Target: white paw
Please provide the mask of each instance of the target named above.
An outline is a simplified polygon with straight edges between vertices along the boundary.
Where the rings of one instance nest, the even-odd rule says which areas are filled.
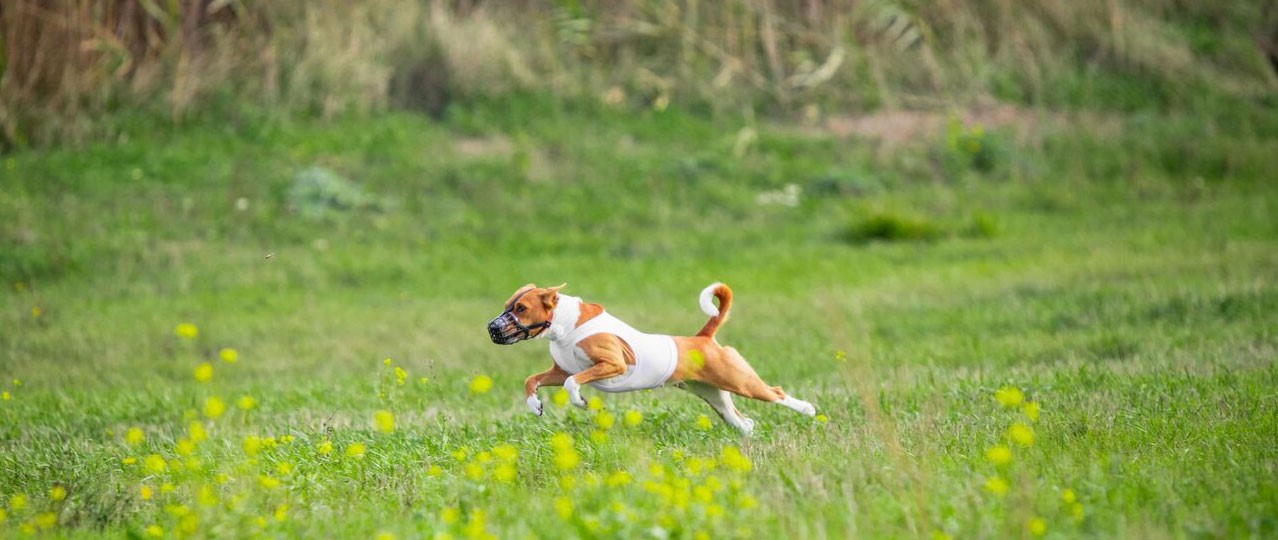
[[[799,407],[795,409],[797,411],[805,415],[810,417],[815,416],[816,412],[815,406],[810,403],[801,401]]]
[[[543,412],[543,406],[538,397],[534,394],[527,396],[526,403],[533,414],[537,416],[542,416]]]
[[[564,389],[568,392],[570,403],[580,408],[586,408],[587,406],[586,402],[582,397],[580,393],[580,385],[575,381],[575,377],[569,377],[565,380]]]
[[[810,417],[815,416],[816,412],[815,406],[805,401],[799,400],[789,396],[785,396],[779,403],[799,413]]]
[[[735,427],[745,435],[750,435],[755,427],[755,422],[753,419],[745,417],[739,417],[739,423]]]

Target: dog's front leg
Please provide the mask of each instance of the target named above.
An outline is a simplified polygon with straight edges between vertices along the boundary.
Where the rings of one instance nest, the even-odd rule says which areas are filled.
[[[531,411],[538,416],[543,415],[543,406],[536,394],[537,389],[541,386],[556,386],[563,385],[568,374],[556,365],[552,364],[551,368],[545,371],[531,375],[526,379],[525,384],[526,402]]]
[[[626,368],[624,345],[619,338],[608,334],[600,334],[583,339],[577,344],[593,363],[592,366],[568,378],[562,384],[569,394],[570,402],[579,407],[586,407],[586,403],[580,394],[580,386],[591,382],[625,374]]]

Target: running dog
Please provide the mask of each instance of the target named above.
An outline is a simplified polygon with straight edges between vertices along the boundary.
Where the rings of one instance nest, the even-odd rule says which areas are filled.
[[[753,430],[754,421],[741,413],[733,404],[731,394],[782,405],[807,416],[816,415],[812,404],[787,395],[781,388],[767,385],[734,347],[720,345],[715,339],[716,330],[727,320],[732,299],[732,291],[723,283],[713,283],[700,293],[699,305],[710,318],[695,336],[674,336],[643,333],[609,314],[603,307],[559,292],[565,285],[543,288],[528,284],[516,290],[504,305],[504,311],[488,323],[489,338],[496,344],[507,345],[542,337],[547,338],[553,363],[548,370],[529,376],[525,382],[526,403],[533,413],[543,415],[543,406],[536,393],[540,386],[564,386],[573,405],[586,407],[579,388],[587,384],[601,391],[613,393],[648,389],[671,385],[687,390],[710,404],[726,423],[746,434]]]

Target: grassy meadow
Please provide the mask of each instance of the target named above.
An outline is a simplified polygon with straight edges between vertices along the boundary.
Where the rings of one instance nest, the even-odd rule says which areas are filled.
[[[162,129],[146,124],[109,142],[11,153],[0,170],[0,278],[0,536],[450,538],[602,537],[741,538],[1273,537],[1278,534],[1278,337],[1278,194],[1273,183],[1278,122],[1264,110],[1210,118],[1191,114],[1065,115],[1018,111],[1031,133],[954,116],[897,142],[797,124],[712,120],[671,110],[635,110],[527,97],[454,107],[440,122],[400,112],[315,123],[231,118]],[[586,389],[592,409],[574,410],[554,388],[542,389],[546,416],[533,417],[523,404],[522,379],[550,364],[543,342],[495,347],[482,327],[523,283],[559,284],[647,332],[690,334],[703,322],[695,294],[715,279],[732,285],[737,301],[719,339],[740,349],[765,380],[817,405],[816,420],[776,406],[738,399],[737,406],[759,423],[752,437],[740,437],[692,395],[673,389],[609,396]]]

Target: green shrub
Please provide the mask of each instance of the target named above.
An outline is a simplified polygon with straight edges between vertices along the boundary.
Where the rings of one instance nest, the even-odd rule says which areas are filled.
[[[861,244],[879,241],[888,242],[905,242],[932,241],[943,237],[942,229],[932,222],[922,219],[887,213],[876,213],[851,225],[844,236],[846,240],[855,244]]]

